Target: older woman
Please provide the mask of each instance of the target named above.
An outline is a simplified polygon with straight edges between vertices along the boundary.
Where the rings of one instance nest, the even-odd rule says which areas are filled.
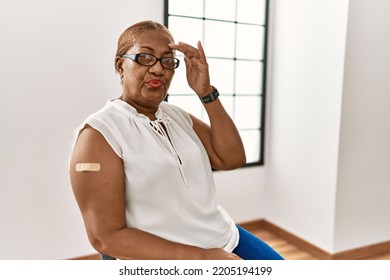
[[[89,239],[93,247],[104,256],[122,259],[247,259],[253,258],[282,259],[278,254],[261,241],[236,225],[230,216],[217,204],[212,169],[228,170],[237,168],[245,164],[244,148],[237,129],[220,102],[217,89],[210,84],[207,61],[201,44],[195,47],[182,43],[175,44],[172,36],[165,26],[152,21],[144,21],[129,27],[119,38],[115,62],[115,67],[121,78],[123,92],[119,98],[108,101],[102,109],[88,117],[75,132],[72,154],[69,167],[73,190],[83,217]],[[210,120],[210,126],[174,105],[163,102],[179,62],[175,55],[176,50],[184,54],[188,83],[203,103]]]

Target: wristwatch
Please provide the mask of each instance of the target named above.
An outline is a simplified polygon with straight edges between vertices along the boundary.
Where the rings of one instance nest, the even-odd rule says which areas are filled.
[[[208,103],[213,101],[217,99],[219,95],[219,93],[217,89],[213,87],[214,89],[214,91],[208,95],[204,97],[200,97],[201,102],[204,103]]]

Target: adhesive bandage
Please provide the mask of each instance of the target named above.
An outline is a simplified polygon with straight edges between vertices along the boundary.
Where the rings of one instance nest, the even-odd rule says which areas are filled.
[[[77,163],[75,169],[78,172],[90,171],[95,172],[99,171],[101,167],[99,163]]]

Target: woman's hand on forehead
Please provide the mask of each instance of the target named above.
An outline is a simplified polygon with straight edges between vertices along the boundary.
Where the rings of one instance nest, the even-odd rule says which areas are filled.
[[[181,42],[176,43],[178,44],[170,43],[169,46],[172,50],[177,50],[183,53],[186,57],[191,58],[199,58],[200,56],[199,54],[200,50],[188,44]],[[200,42],[199,41],[198,44],[198,48],[200,44]],[[203,51],[203,48],[200,49]]]
[[[214,90],[211,88],[210,81],[209,72],[207,60],[205,55],[203,47],[199,40],[196,48],[188,44],[182,42],[178,42],[177,44],[172,43],[168,44],[171,49],[179,51],[183,53],[186,66],[187,81],[190,87],[200,96],[204,96],[208,94]]]

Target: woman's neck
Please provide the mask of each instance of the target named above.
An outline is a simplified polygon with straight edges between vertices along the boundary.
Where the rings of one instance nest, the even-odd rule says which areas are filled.
[[[135,111],[146,116],[151,120],[156,120],[156,113],[158,109],[158,107],[150,107],[144,106],[130,100],[124,96],[122,95],[119,99],[127,103],[137,110]]]

